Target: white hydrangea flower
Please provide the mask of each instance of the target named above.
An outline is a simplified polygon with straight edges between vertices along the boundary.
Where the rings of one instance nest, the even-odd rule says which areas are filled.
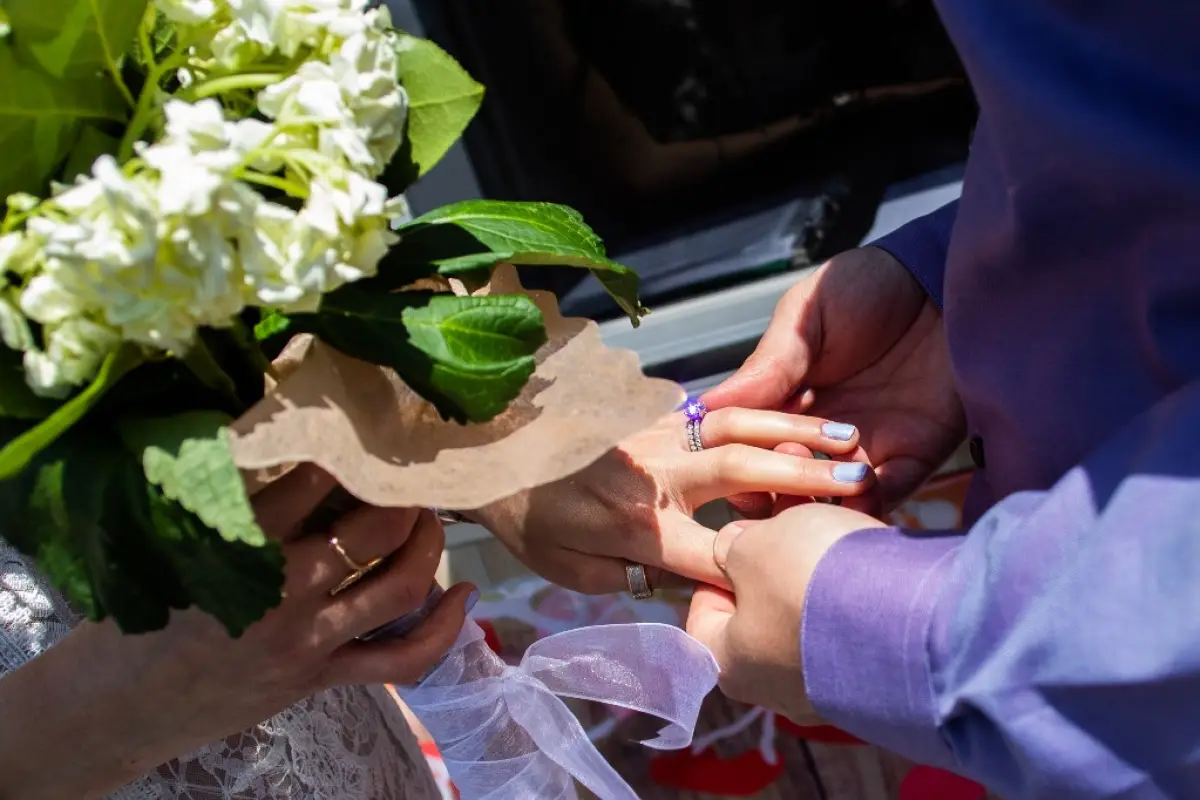
[[[286,124],[299,118],[317,126],[317,150],[326,156],[338,160],[344,160],[354,167],[375,171],[377,167],[375,158],[368,144],[369,133],[357,127],[355,115],[347,103],[348,98],[343,91],[331,66],[325,62],[311,61],[305,63],[294,73],[282,81],[262,90],[257,97],[259,110],[271,118]]]
[[[316,47],[320,45],[325,36],[344,38],[355,35],[363,28],[367,0],[285,0],[276,19],[273,33],[275,44],[284,55],[292,58],[303,46]]]
[[[23,365],[27,384],[36,395],[54,399],[61,399],[67,396],[73,387],[63,376],[63,370],[44,352],[32,349],[25,352],[23,359]]]
[[[252,118],[233,122],[227,121],[219,103],[211,98],[192,104],[174,99],[165,105],[166,135],[161,141],[137,150],[143,161],[160,173],[157,194],[159,213],[202,215],[209,212],[222,189],[228,186],[235,170],[274,132],[273,126]],[[279,165],[261,157],[254,165],[272,172]]]
[[[204,214],[165,213],[158,203],[161,185],[144,173],[128,179],[109,157],[101,157],[93,168],[93,177],[55,197],[55,204],[67,214],[30,219],[29,227],[44,241],[45,270],[28,282],[21,294],[21,308],[28,317],[45,325],[64,325],[72,319],[89,318],[117,330],[119,338],[182,353],[191,345],[198,326],[223,326],[245,305],[237,258],[229,241],[247,213],[246,198],[258,196],[246,187],[229,181],[213,193]],[[57,350],[47,346],[47,357],[79,350],[65,345]],[[79,338],[75,328],[67,328],[69,336]],[[62,373],[68,377],[79,373],[73,368]]]
[[[279,306],[294,312],[312,312],[319,307],[321,296],[345,284],[374,274],[380,260],[397,238],[390,228],[391,218],[403,210],[403,200],[389,201],[383,186],[351,170],[340,170],[321,177],[313,182],[308,200],[299,213],[274,203],[264,202],[256,210],[254,224],[243,231],[239,246],[247,279],[259,304]]]
[[[44,327],[45,351],[33,349],[26,350],[23,361],[27,383],[34,393],[47,398],[62,399],[74,388],[90,380],[96,373],[106,357],[121,344],[121,335],[112,328],[85,318],[70,318],[58,325]]]
[[[34,344],[33,338],[26,317],[15,304],[6,296],[0,296],[0,339],[9,349],[21,352],[31,349]]]
[[[259,109],[269,117],[285,122],[300,119],[317,126],[317,147],[322,154],[338,159],[373,176],[382,173],[402,142],[407,111],[407,96],[397,78],[397,63],[388,28],[390,21],[386,9],[375,9],[363,17],[369,23],[359,32],[343,41],[327,62],[308,61],[284,80],[260,90],[257,100]]]
[[[25,287],[20,296],[20,307],[24,314],[35,321],[44,324],[55,324],[83,313],[89,307],[84,296],[71,292],[53,275],[44,273],[33,277]]]
[[[121,345],[121,335],[112,328],[82,317],[75,317],[44,330],[45,348],[46,355],[58,366],[63,381],[71,385],[79,385],[88,381],[95,375],[104,359]]]
[[[179,24],[189,25],[205,23],[217,14],[217,6],[214,0],[157,0],[155,8],[163,14],[169,21]]]
[[[42,240],[48,268],[69,267],[85,272],[90,271],[97,282],[105,283],[114,277],[103,272],[153,261],[158,245],[156,233],[157,216],[152,187],[147,181],[128,179],[121,171],[112,157],[105,155],[96,160],[91,178],[82,177],[77,184],[62,191],[53,198],[53,203],[62,215],[33,218],[27,228]]]
[[[0,274],[7,272],[23,275],[29,274],[40,268],[43,260],[42,256],[41,243],[31,236],[18,232],[11,232],[0,237]]]
[[[293,58],[306,47],[318,52],[326,46],[329,38],[342,39],[353,35],[363,29],[367,0],[221,0],[225,13],[220,16],[229,21],[212,39],[212,50],[219,62],[228,69],[235,70],[277,53],[289,59]]]
[[[409,99],[398,79],[398,65],[390,31],[391,21],[387,8],[372,9],[365,15],[366,25],[361,33],[348,37],[331,57],[330,62],[334,76],[342,90],[347,107],[353,112],[356,126],[367,133],[368,144],[374,161],[375,175],[383,171],[402,143]]]

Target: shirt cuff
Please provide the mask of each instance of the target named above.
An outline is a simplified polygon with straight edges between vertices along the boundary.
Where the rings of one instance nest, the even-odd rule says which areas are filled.
[[[801,629],[802,657],[807,694],[818,714],[831,723],[863,739],[919,763],[952,768],[956,759],[940,735],[929,665],[930,630],[936,601],[960,536],[916,534],[893,528],[861,530],[838,541],[819,561],[809,585]]]
[[[893,232],[883,236],[869,244],[890,254],[906,268],[921,285],[938,308],[943,308],[944,296],[943,288],[948,245],[957,212],[957,200],[929,214],[911,221]]]

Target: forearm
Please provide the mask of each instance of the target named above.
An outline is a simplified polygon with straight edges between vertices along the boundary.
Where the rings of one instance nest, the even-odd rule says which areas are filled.
[[[148,723],[154,710],[146,708],[135,680],[106,668],[105,649],[109,645],[100,626],[85,623],[43,654],[0,679],[0,799],[49,800],[102,797],[187,749],[187,743],[173,741],[171,733]]]
[[[1012,495],[996,506],[965,536],[931,538],[894,529],[865,530],[840,540],[819,563],[810,587],[801,637],[808,694],[818,712],[852,733],[913,758],[960,770],[1005,796],[1028,798],[1108,797],[1151,786],[1170,796],[1181,796],[1200,779],[1200,766],[1189,758],[1200,746],[1200,725],[1178,699],[1200,693],[1200,616],[1200,585],[1194,580],[1196,511],[1200,504],[1200,456],[1184,444],[1200,436],[1200,385],[1192,385],[1161,402],[1046,491]]]

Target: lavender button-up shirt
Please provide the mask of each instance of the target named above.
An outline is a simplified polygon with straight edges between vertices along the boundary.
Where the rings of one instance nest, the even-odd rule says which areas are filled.
[[[1200,798],[1200,2],[1179,0],[937,0],[969,72],[982,108],[961,201],[876,243],[898,257],[942,307],[955,373],[971,435],[981,437],[987,462],[974,483],[966,530],[934,536],[896,529],[863,530],[842,540],[821,560],[809,590],[802,632],[805,678],[814,706],[831,722],[896,752],[973,776],[1007,798]]]

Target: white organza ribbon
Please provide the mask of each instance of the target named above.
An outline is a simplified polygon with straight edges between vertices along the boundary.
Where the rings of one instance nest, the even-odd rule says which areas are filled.
[[[634,791],[600,754],[559,696],[595,701],[656,716],[667,723],[656,738],[642,743],[655,749],[677,749],[689,746],[703,699],[717,685],[718,665],[706,647],[675,626],[659,623],[637,623],[593,626],[557,633],[531,645],[519,666],[509,666],[487,646],[480,626],[468,619],[457,641],[444,660],[416,686],[396,687],[407,705],[418,716],[438,746],[449,773],[464,800],[526,800],[530,797],[575,800],[574,778],[603,800],[638,800]]]

